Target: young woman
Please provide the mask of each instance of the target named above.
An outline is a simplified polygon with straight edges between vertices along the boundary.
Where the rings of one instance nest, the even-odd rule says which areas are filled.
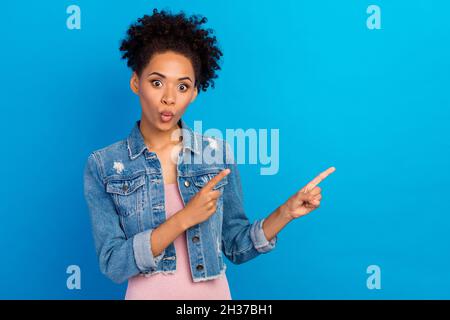
[[[222,54],[210,29],[200,28],[208,19],[197,16],[186,17],[185,13],[173,14],[155,9],[152,15],[145,15],[130,27],[120,49],[133,72],[130,81],[131,90],[139,97],[142,109],[141,118],[135,124],[127,138],[89,154],[84,174],[84,191],[90,214],[96,251],[101,272],[117,283],[128,282],[125,299],[231,299],[222,253],[233,263],[240,264],[272,250],[276,245],[277,233],[291,221],[312,211],[320,205],[321,189],[316,185],[333,171],[331,167],[293,195],[266,218],[250,223],[244,212],[242,189],[238,169],[228,143],[223,140],[201,135],[187,126],[182,117],[187,108],[195,99],[201,90],[205,91],[217,76],[218,62]]]

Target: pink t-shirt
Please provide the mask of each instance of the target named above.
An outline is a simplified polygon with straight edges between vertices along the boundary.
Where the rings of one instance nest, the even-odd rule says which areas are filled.
[[[176,272],[170,274],[158,273],[145,277],[141,275],[137,275],[128,279],[128,285],[125,297],[125,300],[174,300],[181,299],[192,300],[196,299],[209,300],[231,300],[231,296],[225,272],[221,277],[210,280],[197,282],[193,282],[191,274],[186,239],[186,231],[176,238],[174,242],[176,253]],[[176,183],[164,185],[166,215],[167,219],[183,208],[183,203]]]

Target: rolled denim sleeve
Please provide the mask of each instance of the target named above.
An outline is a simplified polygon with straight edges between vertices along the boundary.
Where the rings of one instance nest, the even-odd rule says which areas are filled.
[[[225,166],[231,170],[227,177],[227,183],[224,187],[223,196],[223,213],[222,236],[222,242],[223,252],[230,261],[236,264],[240,264],[250,260],[263,253],[267,253],[275,248],[278,238],[276,236],[270,241],[265,237],[262,226],[265,219],[256,220],[251,224],[244,211],[243,194],[238,168],[235,162],[228,143],[224,141],[225,154],[224,156]]]
[[[149,229],[137,234],[133,238],[133,243],[134,255],[136,264],[142,273],[148,273],[149,270],[154,271],[159,263],[163,257],[165,253],[165,249],[157,256],[153,256],[152,252],[151,243],[151,235],[154,229]]]
[[[264,218],[260,220],[256,220],[253,224],[250,231],[250,235],[253,243],[256,249],[261,253],[265,253],[270,251],[275,248],[275,247],[277,240],[277,235],[269,241],[266,238],[262,228],[265,218]]]
[[[88,158],[84,171],[84,196],[88,206],[96,252],[101,272],[116,283],[121,283],[127,280],[127,279],[140,273],[148,273],[153,272],[164,255],[165,250],[159,255],[154,257],[151,250],[151,246],[150,237],[153,229],[146,230],[128,239],[127,238],[120,224],[120,219],[111,196],[106,191],[105,185],[102,177],[101,160],[94,151]]]

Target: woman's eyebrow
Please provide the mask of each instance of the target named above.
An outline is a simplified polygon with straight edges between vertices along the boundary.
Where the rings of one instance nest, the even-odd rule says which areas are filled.
[[[166,76],[160,73],[156,72],[151,72],[153,73],[150,73],[146,76],[148,77],[153,74],[159,75],[160,77],[165,78],[166,78]],[[184,80],[186,79],[192,82],[194,82],[188,77],[184,77],[177,79],[180,80]]]

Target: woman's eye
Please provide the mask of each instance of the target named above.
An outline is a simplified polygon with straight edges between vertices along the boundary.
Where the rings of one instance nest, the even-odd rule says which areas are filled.
[[[183,91],[187,91],[189,87],[189,86],[184,84],[180,84],[179,88]]]
[[[152,84],[157,87],[159,87],[159,85],[154,85],[158,83],[159,84],[160,84],[162,83],[158,80],[154,80],[153,82],[152,80]]]
[[[156,87],[161,87],[162,85],[161,81],[159,80],[155,80],[151,81],[152,85]],[[180,84],[179,87],[180,90],[183,91],[183,92],[188,90],[189,88],[189,86],[185,84]]]

